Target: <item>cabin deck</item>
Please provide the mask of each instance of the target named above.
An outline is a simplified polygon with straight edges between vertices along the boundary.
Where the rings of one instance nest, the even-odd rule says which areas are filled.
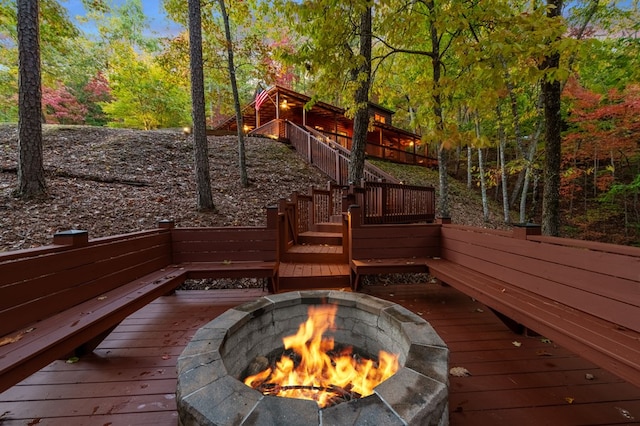
[[[431,284],[378,287],[365,287],[363,291],[399,303],[417,313],[430,322],[450,348],[450,367],[464,367],[473,375],[465,377],[450,377],[450,425],[516,424],[520,425],[587,425],[636,424],[640,419],[640,390],[577,356],[538,337],[515,336],[487,308],[452,288]],[[0,425],[100,424],[177,425],[175,397],[176,374],[175,362],[184,347],[198,328],[228,308],[264,295],[260,289],[239,290],[181,291],[158,299],[129,317],[91,354],[74,363],[56,361],[19,384],[0,394]],[[587,381],[587,373],[595,378]]]

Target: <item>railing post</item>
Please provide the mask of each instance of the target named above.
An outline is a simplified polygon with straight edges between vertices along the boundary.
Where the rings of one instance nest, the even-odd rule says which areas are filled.
[[[333,152],[335,161],[335,181],[339,184],[341,183],[340,162],[340,154],[337,148],[333,148]]]
[[[351,205],[348,210],[350,223],[350,227],[351,229],[362,226],[362,211],[360,206],[358,205]]]
[[[307,144],[308,162],[311,164],[313,164],[313,160],[311,144],[311,135],[308,131],[307,134]]]
[[[172,220],[160,220],[157,225],[158,228],[163,229],[173,229],[175,226],[175,222]]]
[[[82,230],[68,230],[57,232],[53,237],[53,244],[58,245],[64,245],[76,247],[82,247],[88,245],[88,231]]]
[[[278,220],[278,206],[272,205],[271,206],[267,206],[267,210],[266,214],[267,216],[267,220],[266,227],[269,229],[275,229],[277,228]]]
[[[527,236],[534,235],[541,235],[541,225],[530,223],[520,223],[518,224],[514,224],[512,231],[513,238],[520,239],[527,239]]]

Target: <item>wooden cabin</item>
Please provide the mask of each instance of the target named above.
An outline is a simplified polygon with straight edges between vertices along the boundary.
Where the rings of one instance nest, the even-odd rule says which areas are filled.
[[[255,109],[256,99],[243,108],[243,122],[246,133],[260,134],[260,129],[274,120],[287,120],[297,125],[322,134],[347,149],[351,149],[353,132],[353,120],[345,116],[345,109],[319,101],[308,110],[303,107],[311,101],[311,97],[277,85],[267,89],[268,97],[260,105],[259,111]],[[378,158],[405,164],[413,164],[433,167],[437,165],[437,159],[426,157],[420,135],[393,126],[392,121],[393,111],[370,102],[369,109],[372,125],[368,133],[366,152],[369,157]],[[237,130],[236,119],[233,117],[216,126],[216,130]]]

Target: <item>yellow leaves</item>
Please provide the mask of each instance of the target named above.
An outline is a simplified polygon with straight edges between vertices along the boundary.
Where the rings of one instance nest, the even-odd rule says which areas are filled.
[[[3,346],[17,342],[23,338],[25,334],[32,332],[32,331],[36,329],[34,328],[33,327],[22,331],[12,336],[7,336],[0,339],[0,346]]]
[[[462,367],[452,367],[449,372],[451,376],[458,377],[464,377],[469,376],[472,374],[466,368]]]
[[[68,358],[66,361],[67,364],[74,364],[79,362],[79,357],[75,356]]]
[[[521,347],[522,345],[522,343],[518,341],[514,341],[513,340],[512,345],[516,347]]]

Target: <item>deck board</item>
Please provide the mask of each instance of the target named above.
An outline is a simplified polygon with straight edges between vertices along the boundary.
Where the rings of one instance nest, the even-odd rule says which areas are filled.
[[[365,287],[364,291],[401,304],[429,321],[450,348],[450,366],[466,367],[472,374],[467,377],[450,377],[450,425],[516,424],[521,425],[591,425],[632,424],[640,421],[640,389],[601,369],[552,343],[545,343],[541,337],[526,337],[514,335],[485,307],[451,288],[425,284],[404,286]],[[159,299],[129,317],[91,354],[74,363],[56,361],[20,383],[0,394],[0,425],[57,425],[130,424],[177,425],[175,394],[177,357],[198,328],[230,307],[266,294],[258,289],[240,290],[182,291]],[[587,380],[585,374],[593,374],[594,380]]]

